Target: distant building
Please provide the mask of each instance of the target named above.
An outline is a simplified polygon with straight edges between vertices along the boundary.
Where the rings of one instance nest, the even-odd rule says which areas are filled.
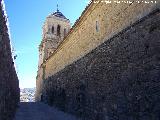
[[[25,89],[21,89],[20,92],[20,102],[35,102],[35,88],[23,88]]]

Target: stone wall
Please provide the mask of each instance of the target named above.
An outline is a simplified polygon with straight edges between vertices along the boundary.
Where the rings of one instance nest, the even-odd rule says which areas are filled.
[[[89,53],[75,62],[67,66],[62,70],[55,74],[49,77],[43,81],[43,93],[41,97],[43,101],[51,105],[57,106],[60,109],[78,116],[84,118],[91,120],[159,120],[160,118],[160,59],[160,9],[157,10],[148,15],[120,32],[111,38],[105,40],[105,42]],[[51,62],[55,63],[54,61]]]
[[[66,67],[67,65],[71,64],[87,54],[104,42],[120,32],[121,31],[134,23],[148,14],[152,11],[158,8],[160,8],[160,1],[157,0],[157,3],[152,3],[146,4],[143,2],[138,3],[137,0],[129,0],[133,3],[117,3],[112,0],[112,4],[106,4],[103,2],[96,3],[92,2],[83,13],[73,27],[67,36],[50,57],[39,67],[38,71],[37,80],[37,84],[36,93],[36,97],[37,101],[39,100],[41,93],[43,84],[42,84],[44,79],[38,76],[43,76],[47,78],[55,74]],[[96,29],[96,21],[98,24],[98,32]],[[39,72],[39,71],[43,71],[44,72]],[[102,1],[104,0],[100,0],[98,1]],[[43,73],[43,75],[39,74]]]
[[[11,53],[10,42],[9,36],[8,33],[8,29],[6,25],[6,20],[7,20],[5,16],[4,17],[4,12],[2,9],[2,5],[0,1],[0,120],[12,120],[14,116],[19,100],[19,83],[15,69],[14,64]]]
[[[111,4],[106,4],[101,2],[99,3],[92,3],[81,17],[81,18],[75,27],[72,28],[72,30],[59,47],[56,51],[44,64],[46,65],[45,70],[45,78],[47,78],[52,75],[63,69],[66,66],[81,58],[106,40],[110,39],[111,37],[124,29],[143,17],[147,15],[147,14],[155,9],[160,6],[160,1],[157,1],[157,4],[153,3],[147,4],[140,2],[142,3],[137,3],[136,0],[129,0],[134,2],[130,4],[124,3],[120,3],[120,4],[112,2]],[[98,23],[98,27],[99,31],[96,30],[96,20]]]

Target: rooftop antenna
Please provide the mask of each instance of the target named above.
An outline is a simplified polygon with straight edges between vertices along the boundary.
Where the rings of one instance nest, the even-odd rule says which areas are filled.
[[[58,4],[58,0],[57,1],[57,12],[59,12],[58,6],[59,8]]]

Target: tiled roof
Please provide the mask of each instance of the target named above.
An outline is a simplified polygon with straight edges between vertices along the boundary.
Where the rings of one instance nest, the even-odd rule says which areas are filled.
[[[60,18],[67,19],[68,20],[58,9],[57,11],[52,14],[52,15]]]

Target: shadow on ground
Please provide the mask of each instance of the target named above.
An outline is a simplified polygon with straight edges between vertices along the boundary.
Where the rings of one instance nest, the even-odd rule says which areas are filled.
[[[45,104],[38,102],[21,102],[18,110],[17,111],[16,115],[14,120],[80,120],[73,116],[65,113],[58,110],[53,107],[51,107]]]

